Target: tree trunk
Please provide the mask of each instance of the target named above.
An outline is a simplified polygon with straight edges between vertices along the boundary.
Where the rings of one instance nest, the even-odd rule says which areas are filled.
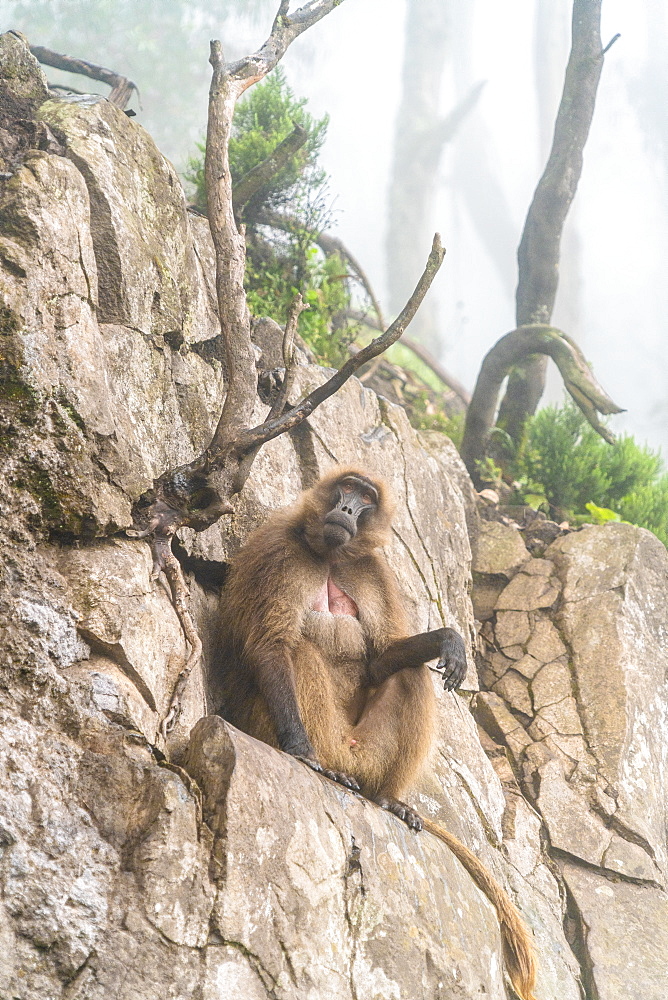
[[[550,324],[557,289],[561,237],[566,216],[576,192],[582,169],[583,151],[589,133],[604,56],[600,38],[601,0],[573,0],[571,50],[549,158],[529,210],[518,252],[518,283],[516,295],[516,322],[518,327],[533,324]],[[536,356],[524,360],[509,376],[507,390],[499,411],[497,422],[517,444],[521,441],[526,421],[536,410],[544,389],[547,358]]]

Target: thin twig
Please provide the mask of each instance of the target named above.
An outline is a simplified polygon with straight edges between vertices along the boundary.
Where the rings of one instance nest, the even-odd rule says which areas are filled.
[[[267,420],[273,420],[281,415],[289,398],[294,382],[297,367],[294,347],[299,317],[303,311],[309,308],[303,301],[301,295],[297,295],[290,308],[283,337],[282,349],[285,372],[282,385],[268,415]]]
[[[616,33],[612,38],[608,44],[604,47],[602,51],[602,55],[605,55],[615,43],[621,36],[621,33]]]

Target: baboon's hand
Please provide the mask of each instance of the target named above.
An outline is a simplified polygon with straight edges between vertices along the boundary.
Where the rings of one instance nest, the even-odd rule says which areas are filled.
[[[355,791],[359,791],[359,784],[352,778],[344,773],[324,768],[316,759],[296,754],[294,756],[315,771],[322,774],[332,780],[345,786]]]
[[[466,676],[467,670],[466,654],[464,643],[460,635],[451,629],[445,629],[445,636],[442,643],[440,656],[438,661],[437,668],[442,674],[444,689],[449,691],[458,688]]]

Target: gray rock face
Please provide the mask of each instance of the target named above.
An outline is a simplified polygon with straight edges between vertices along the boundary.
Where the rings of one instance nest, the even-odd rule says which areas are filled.
[[[505,746],[523,788],[540,813],[563,878],[587,993],[599,1000],[616,1000],[621,996],[657,997],[665,993],[668,952],[665,933],[666,841],[665,811],[667,767],[668,663],[665,638],[668,633],[668,552],[649,532],[625,524],[583,529],[556,539],[541,558],[525,562],[497,600],[497,612],[482,627],[484,681],[495,692],[477,696],[476,718],[494,740]]]
[[[335,462],[351,462],[387,479],[398,503],[389,553],[416,629],[453,625],[467,642],[470,669],[460,694],[439,694],[438,739],[410,800],[472,848],[513,896],[537,938],[540,1000],[580,1000],[582,982],[592,997],[657,996],[664,955],[666,637],[666,552],[648,533],[621,525],[566,535],[533,560],[515,529],[477,520],[475,496],[455,449],[442,435],[417,435],[401,410],[352,380],[298,431],[263,447],[233,514],[199,535],[182,531],[182,553],[204,648],[203,664],[190,678],[182,716],[166,747],[157,729],[187,651],[164,581],[151,581],[149,548],[124,537],[132,502],[164,469],[189,460],[208,443],[222,403],[225,377],[213,292],[213,253],[206,220],[189,217],[177,177],[142,129],[104,101],[83,104],[50,99],[39,69],[20,38],[1,37],[2,81],[55,141],[23,138],[8,149],[12,178],[0,182],[0,495],[0,616],[4,633],[0,663],[0,996],[21,1000],[152,1000],[198,998],[433,1000],[508,996],[494,910],[442,844],[216,718],[216,680],[208,672],[223,566],[268,512],[291,501]],[[469,525],[477,537],[475,569],[482,692],[475,669]],[[305,363],[294,392],[307,392],[327,375]],[[653,928],[644,950],[639,934],[619,947],[625,912],[632,928]]]

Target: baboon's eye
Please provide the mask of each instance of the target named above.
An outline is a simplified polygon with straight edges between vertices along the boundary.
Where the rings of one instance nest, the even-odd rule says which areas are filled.
[[[372,496],[368,493],[364,493],[363,495],[362,493],[362,499],[364,503],[369,504],[373,504],[374,500]]]

